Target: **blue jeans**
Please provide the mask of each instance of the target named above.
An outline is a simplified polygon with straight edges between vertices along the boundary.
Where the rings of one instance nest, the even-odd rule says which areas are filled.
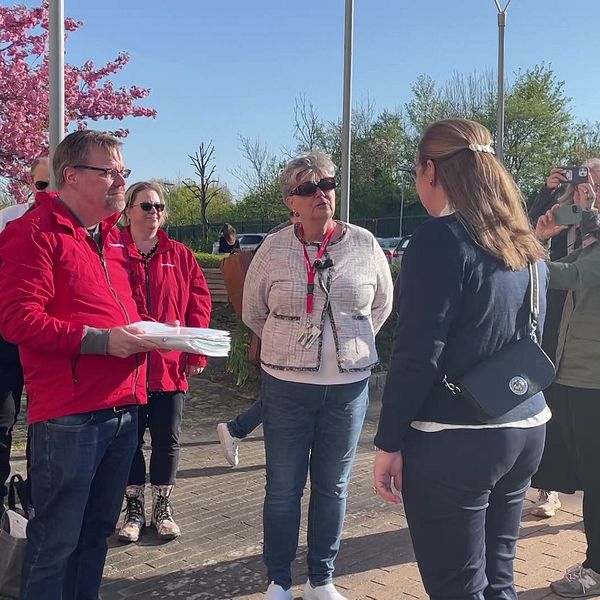
[[[263,422],[266,456],[266,493],[263,512],[264,534],[264,557],[269,579],[285,589],[291,588],[291,566],[297,551],[301,511],[301,499],[309,470],[311,478],[311,491],[308,520],[308,554],[307,559],[309,579],[314,586],[324,585],[331,581],[336,556],[338,552],[346,507],[347,490],[354,458],[368,403],[368,378],[356,383],[325,386],[281,381],[263,372],[262,377]]]
[[[513,564],[519,532],[524,497],[540,461],[544,447],[545,429],[543,425],[526,429],[513,428],[448,430],[432,433],[411,430],[406,439],[403,474],[403,495],[405,511],[418,565],[426,591],[431,599],[492,600],[517,600],[513,572]]]
[[[259,397],[245,412],[241,413],[232,420],[227,423],[228,430],[231,435],[236,438],[243,439],[259,426],[262,421],[262,399]]]
[[[113,533],[119,514],[133,454],[137,444],[137,406],[115,413],[111,409],[67,416],[33,424],[30,428],[32,497],[36,508],[34,517],[29,521],[21,587],[21,600],[97,600],[107,551],[107,538]]]

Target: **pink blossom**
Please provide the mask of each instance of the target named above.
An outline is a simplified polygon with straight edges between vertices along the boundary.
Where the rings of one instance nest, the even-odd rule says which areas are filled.
[[[48,35],[48,0],[42,0],[41,6],[29,9],[23,6],[0,7],[0,176],[7,180],[9,190],[20,203],[26,200],[25,188],[30,164],[35,158],[48,151],[48,59],[47,55]],[[90,59],[81,66],[65,65],[65,128],[87,128],[90,121],[121,119],[128,117],[156,117],[156,110],[135,103],[149,95],[151,90],[134,86],[116,88],[110,80],[111,76],[122,70],[129,61],[129,55],[121,52],[115,59],[98,68]],[[66,17],[64,30],[71,33],[82,26],[83,22]],[[126,128],[113,132],[121,138],[128,134]]]

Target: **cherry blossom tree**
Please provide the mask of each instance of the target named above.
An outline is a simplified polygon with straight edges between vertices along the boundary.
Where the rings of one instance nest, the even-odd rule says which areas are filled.
[[[37,157],[48,152],[48,115],[49,93],[48,64],[48,0],[42,0],[41,6],[32,8],[21,6],[8,7],[0,6],[0,176],[6,181],[9,192],[20,202],[25,201],[24,185],[27,181],[29,165]],[[155,109],[138,105],[137,101],[149,95],[150,90],[133,86],[116,88],[109,78],[125,67],[129,60],[128,54],[120,53],[115,59],[98,68],[90,59],[81,66],[65,64],[65,128],[87,128],[90,121],[121,119],[128,117],[156,117]],[[84,23],[67,17],[65,21],[65,32],[75,32]],[[128,130],[122,128],[112,132],[119,137],[127,136]]]

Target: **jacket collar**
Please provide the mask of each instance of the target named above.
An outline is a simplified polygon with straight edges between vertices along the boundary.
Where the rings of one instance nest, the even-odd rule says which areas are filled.
[[[142,259],[131,234],[130,226],[128,226],[122,230],[121,235],[127,249],[128,255],[132,258]],[[154,255],[160,254],[166,252],[172,248],[173,244],[171,240],[163,229],[158,229],[157,234],[159,244]]]
[[[69,208],[60,198],[58,192],[38,192],[35,197],[35,201],[36,205],[47,209],[55,219],[58,224],[65,227],[70,230],[76,239],[84,239],[88,237],[88,233],[75,215]],[[107,237],[108,231],[116,224],[120,217],[120,213],[115,213],[100,223],[101,236],[104,241]]]

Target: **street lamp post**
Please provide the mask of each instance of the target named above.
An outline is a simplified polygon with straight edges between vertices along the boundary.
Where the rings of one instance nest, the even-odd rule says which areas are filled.
[[[64,100],[64,7],[63,0],[49,0],[49,40],[48,44],[49,60],[49,147],[51,159],[57,146],[62,140],[64,136],[64,121],[65,117]],[[55,189],[54,175],[51,168],[50,175],[52,188]]]
[[[353,24],[354,0],[346,0],[345,9],[344,65],[343,119],[342,128],[342,158],[341,181],[342,187],[341,192],[340,215],[342,221],[349,222],[350,173],[351,137],[351,113],[352,91],[352,64],[353,42]]]
[[[400,190],[401,194],[400,213],[399,233],[399,237],[403,237],[403,219],[405,199],[404,179],[405,173],[411,173],[414,171],[409,167],[398,167],[398,171],[400,172]]]
[[[504,119],[505,115],[504,88],[504,46],[505,36],[506,14],[508,8],[513,0],[508,0],[504,8],[502,8],[498,0],[494,0],[498,11],[498,87],[497,110],[497,132],[496,155],[499,161],[503,163],[504,135]]]

